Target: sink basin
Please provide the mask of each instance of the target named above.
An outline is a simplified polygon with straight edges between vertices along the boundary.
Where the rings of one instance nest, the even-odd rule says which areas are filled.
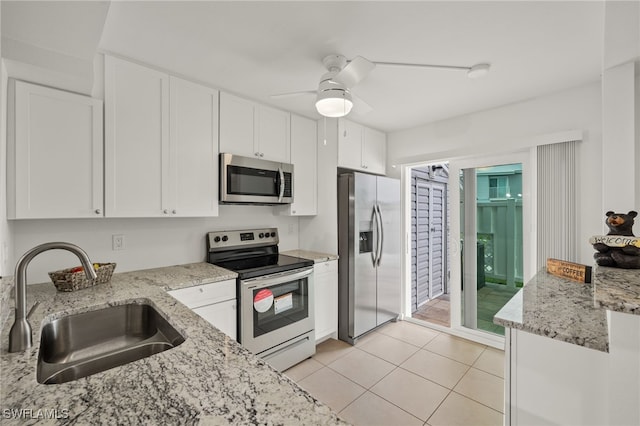
[[[37,382],[45,384],[58,384],[68,382],[135,361],[173,348],[184,342],[185,338],[150,304],[135,304],[131,303],[63,317],[44,325],[42,329],[37,369]]]

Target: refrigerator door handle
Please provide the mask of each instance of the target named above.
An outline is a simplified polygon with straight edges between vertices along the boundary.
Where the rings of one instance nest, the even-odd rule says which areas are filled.
[[[379,226],[378,221],[376,209],[374,204],[374,208],[373,206],[372,211],[371,219],[372,225],[375,221],[375,225],[376,233],[379,234],[379,229],[378,231]],[[377,240],[376,242],[376,247],[372,250],[371,251],[371,258],[374,269],[377,263],[377,251],[378,253]],[[378,238],[377,235],[376,238]]]
[[[384,240],[384,230],[380,208],[378,204],[374,207],[376,208],[378,228],[379,228],[378,233],[377,256],[376,266],[380,266],[382,255]]]

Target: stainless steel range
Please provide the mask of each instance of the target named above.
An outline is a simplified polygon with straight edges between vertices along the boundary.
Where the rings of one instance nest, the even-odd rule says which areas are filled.
[[[277,370],[282,371],[315,354],[313,283],[313,261],[296,257],[279,254],[278,245],[279,240],[277,228],[258,229],[211,232],[207,234],[208,262],[238,273],[237,286],[238,308],[238,341],[247,348],[264,359]]]

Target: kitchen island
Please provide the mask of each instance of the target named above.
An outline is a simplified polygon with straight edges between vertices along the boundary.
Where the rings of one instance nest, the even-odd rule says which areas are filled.
[[[27,291],[29,309],[36,301],[40,302],[29,321],[33,329],[33,346],[23,353],[8,353],[8,332],[13,320],[12,313],[4,322],[1,335],[1,379],[0,396],[3,424],[34,424],[53,416],[61,424],[315,424],[345,424],[328,407],[317,401],[288,378],[282,375],[169,295],[166,291],[236,278],[234,273],[207,263],[185,265],[115,274],[110,282],[75,292],[58,292],[51,283],[29,285]],[[152,304],[187,339],[179,346],[143,359],[64,384],[43,385],[37,382],[36,375],[41,325],[64,316],[132,302]],[[13,300],[5,300],[1,311],[13,310]],[[2,286],[10,285],[10,280],[3,279]]]
[[[595,266],[593,273],[593,283],[584,284],[553,276],[541,269],[494,317],[494,322],[505,327],[505,425],[549,424],[614,425],[640,424],[640,271]]]

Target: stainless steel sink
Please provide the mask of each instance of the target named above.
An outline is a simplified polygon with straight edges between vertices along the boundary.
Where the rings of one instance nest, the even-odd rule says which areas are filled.
[[[58,384],[71,381],[135,361],[173,348],[184,342],[185,338],[149,304],[125,304],[79,314],[70,315],[53,321],[43,326],[41,335],[37,371],[37,382],[45,384]]]

